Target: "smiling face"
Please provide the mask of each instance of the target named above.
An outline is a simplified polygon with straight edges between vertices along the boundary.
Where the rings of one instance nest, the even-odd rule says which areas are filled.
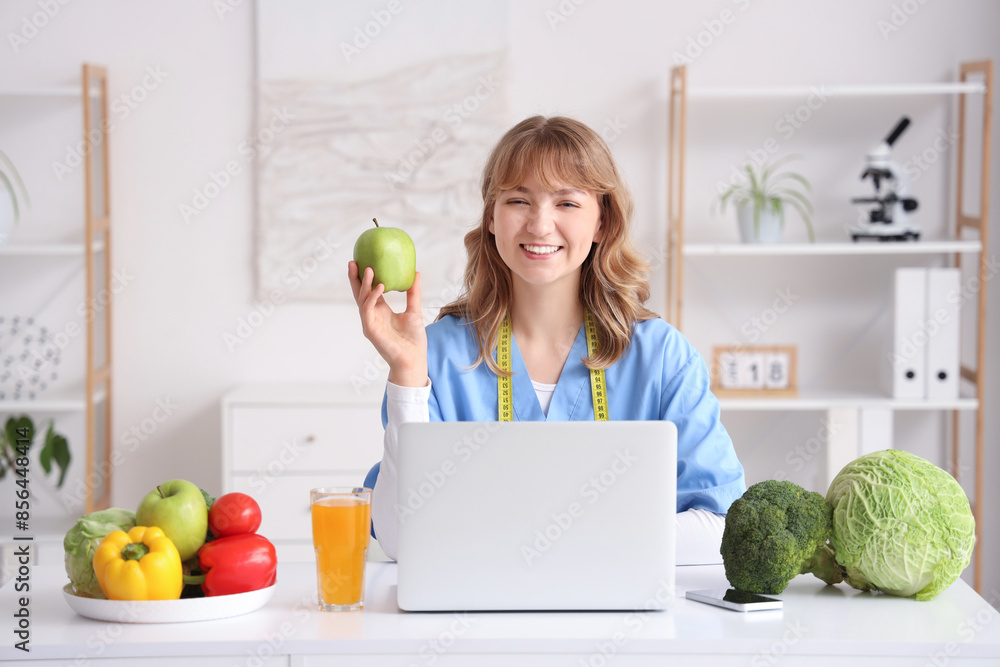
[[[518,187],[500,192],[495,201],[489,231],[495,235],[497,249],[505,264],[510,268],[514,281],[536,286],[561,285],[577,289],[582,265],[589,254],[594,242],[600,241],[601,229],[601,211],[597,196],[592,192],[557,183],[546,189],[530,171]]]

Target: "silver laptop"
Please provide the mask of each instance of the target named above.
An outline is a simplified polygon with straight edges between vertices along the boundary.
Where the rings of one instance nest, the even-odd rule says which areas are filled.
[[[490,610],[595,610],[664,609],[673,603],[674,591],[676,487],[676,426],[668,421],[608,422],[439,422],[402,424],[399,431],[398,478],[399,484],[398,605],[407,611]]]

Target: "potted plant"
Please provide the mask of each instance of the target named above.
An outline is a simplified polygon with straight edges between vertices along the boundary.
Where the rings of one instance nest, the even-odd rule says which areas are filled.
[[[0,480],[10,474],[17,479],[25,479],[18,476],[17,470],[26,468],[30,470],[30,466],[25,466],[17,459],[26,457],[35,439],[35,427],[30,417],[26,415],[9,417],[0,435]],[[56,488],[62,487],[71,458],[67,440],[61,435],[55,432],[53,422],[50,420],[44,439],[44,443],[38,457],[39,463],[46,474],[50,474],[52,470],[52,463],[55,462],[60,472]],[[25,482],[25,489],[29,485]]]
[[[15,166],[6,154],[0,151],[0,245],[7,240],[13,227],[20,219],[22,204],[26,206],[30,203],[28,195],[21,178]]]
[[[801,175],[791,171],[779,171],[780,167],[799,156],[792,155],[775,161],[757,166],[748,163],[743,167],[747,177],[745,181],[731,185],[719,195],[720,209],[724,214],[727,204],[732,203],[736,208],[743,243],[774,243],[779,241],[784,225],[785,212],[788,205],[796,210],[805,223],[810,242],[815,240],[810,215],[813,211],[812,205],[804,192],[811,192],[811,184]]]

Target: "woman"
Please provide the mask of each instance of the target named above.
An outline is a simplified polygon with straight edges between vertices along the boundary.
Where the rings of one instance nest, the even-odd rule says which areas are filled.
[[[485,205],[479,225],[464,237],[468,256],[463,296],[440,311],[437,321],[424,329],[420,306],[419,275],[407,295],[406,311],[394,314],[382,297],[384,285],[373,286],[371,268],[360,277],[353,261],[348,270],[365,334],[390,367],[382,420],[386,428],[383,459],[373,495],[373,525],[383,550],[392,558],[396,552],[396,453],[398,424],[409,421],[574,420],[671,420],[678,427],[677,564],[718,563],[725,511],[745,490],[744,473],[729,436],[719,420],[719,403],[709,390],[709,377],[703,358],[679,332],[643,306],[649,295],[644,266],[628,237],[633,204],[606,144],[590,127],[569,118],[535,116],[515,125],[496,145],[484,169],[482,192]],[[588,329],[597,349],[588,353]]]

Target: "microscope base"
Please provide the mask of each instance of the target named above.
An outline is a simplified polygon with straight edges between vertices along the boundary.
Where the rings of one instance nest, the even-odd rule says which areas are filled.
[[[920,234],[919,230],[913,230],[873,231],[858,229],[849,230],[852,241],[856,242],[862,239],[872,239],[884,242],[896,241],[894,242],[914,241],[919,240]]]

